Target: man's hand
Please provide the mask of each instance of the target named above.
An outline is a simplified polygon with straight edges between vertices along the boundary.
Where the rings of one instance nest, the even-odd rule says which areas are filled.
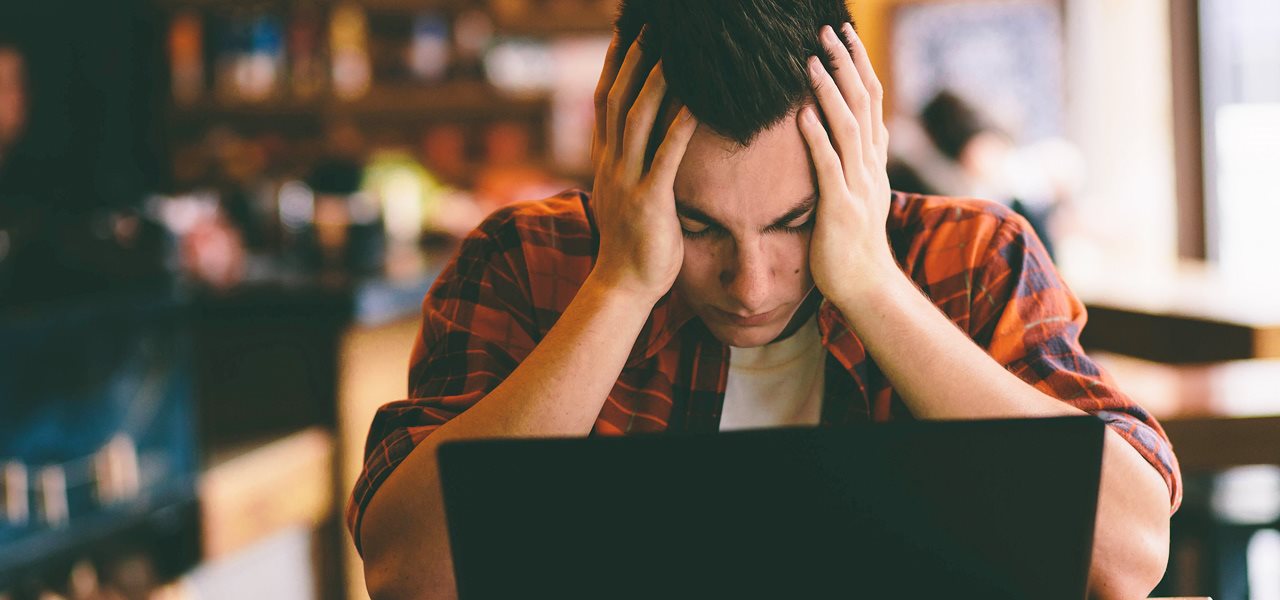
[[[687,109],[683,108],[670,126],[647,171],[645,163],[646,149],[667,89],[661,61],[644,75],[642,51],[638,40],[632,44],[621,64],[617,65],[615,47],[619,42],[616,34],[595,92],[596,123],[592,148],[595,179],[590,203],[600,236],[600,251],[590,278],[610,288],[623,290],[654,303],[671,288],[681,268],[683,257],[683,240],[675,209],[673,187],[677,170],[697,124]]]
[[[831,134],[827,134],[813,106],[805,106],[799,112],[797,121],[808,146],[818,179],[819,195],[815,226],[810,245],[810,266],[814,282],[827,298],[847,300],[898,271],[887,242],[886,223],[889,210],[890,191],[886,168],[887,158],[887,130],[883,124],[882,87],[875,74],[864,47],[849,23],[842,27],[853,47],[846,47],[828,25],[823,27],[819,36],[823,46],[835,58],[834,75],[827,73],[816,57],[810,57],[808,68],[814,92]]]

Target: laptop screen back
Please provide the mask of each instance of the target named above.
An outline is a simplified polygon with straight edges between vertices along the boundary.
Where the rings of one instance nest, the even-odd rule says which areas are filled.
[[[1092,417],[1054,419],[866,424],[834,429],[777,429],[699,436],[467,441],[444,444],[438,453],[456,575],[461,599],[528,597],[811,597],[928,598],[953,597],[1075,599],[1084,598],[1097,499],[1104,425]]]

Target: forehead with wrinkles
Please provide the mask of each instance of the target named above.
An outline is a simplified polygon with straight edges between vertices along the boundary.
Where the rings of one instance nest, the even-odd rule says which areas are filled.
[[[695,208],[725,224],[736,224],[746,227],[757,226],[784,213],[801,201],[813,195],[816,188],[808,152],[792,114],[773,127],[762,131],[747,147],[700,126],[691,140],[679,169],[674,187],[677,203]]]

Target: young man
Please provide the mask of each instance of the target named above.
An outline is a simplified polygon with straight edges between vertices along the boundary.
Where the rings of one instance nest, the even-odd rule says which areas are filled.
[[[410,399],[380,409],[370,432],[364,473],[354,491],[348,519],[374,598],[450,597],[454,589],[434,454],[441,442],[470,437],[611,435],[909,418],[960,419],[1096,414],[1109,424],[1090,588],[1100,598],[1142,598],[1160,579],[1166,562],[1168,518],[1180,495],[1176,462],[1161,428],[1085,356],[1076,340],[1086,317],[1025,222],[994,202],[892,194],[887,183],[881,88],[842,0],[691,2],[624,2],[614,42],[597,88],[594,189],[501,209],[472,234],[424,301],[423,325],[410,363]],[[666,96],[684,102],[674,119],[663,106]]]

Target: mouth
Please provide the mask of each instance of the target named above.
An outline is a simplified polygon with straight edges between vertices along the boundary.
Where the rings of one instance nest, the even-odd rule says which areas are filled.
[[[743,315],[732,313],[715,308],[716,313],[724,320],[734,325],[746,327],[762,325],[770,321],[778,310],[778,308],[766,312],[750,315]]]

